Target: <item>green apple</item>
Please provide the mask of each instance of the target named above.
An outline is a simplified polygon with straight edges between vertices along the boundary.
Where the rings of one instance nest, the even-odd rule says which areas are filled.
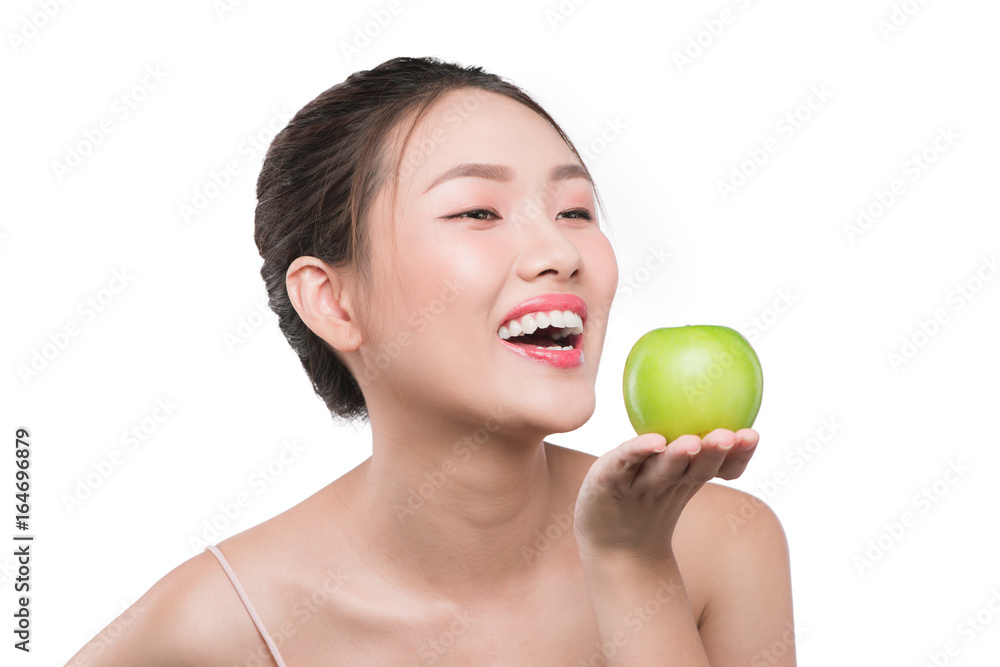
[[[655,329],[644,334],[633,346],[626,360],[623,382],[625,405],[630,420],[638,435],[654,432],[662,434],[669,443],[685,433],[702,437],[718,427],[734,431],[752,426],[760,407],[762,396],[762,372],[757,355],[747,340],[738,332],[728,327],[712,325],[688,325]]]

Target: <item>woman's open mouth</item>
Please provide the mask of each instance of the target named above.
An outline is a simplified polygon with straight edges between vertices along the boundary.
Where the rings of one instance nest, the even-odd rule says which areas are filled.
[[[535,312],[508,321],[498,330],[498,336],[507,347],[527,358],[562,368],[574,367],[583,364],[583,321],[580,315],[568,310],[564,311],[553,310]]]

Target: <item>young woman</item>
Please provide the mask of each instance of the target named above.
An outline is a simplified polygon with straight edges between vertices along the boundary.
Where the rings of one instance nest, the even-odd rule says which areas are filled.
[[[69,664],[106,665],[402,665],[795,665],[787,544],[772,510],[750,496],[708,480],[741,475],[759,438],[753,429],[683,436],[670,443],[655,433],[630,439],[599,458],[546,442],[546,436],[580,428],[595,411],[595,382],[618,273],[614,251],[596,219],[596,189],[574,146],[555,122],[520,89],[493,74],[432,59],[396,58],[334,86],[301,109],[270,147],[259,179],[255,234],[271,306],[318,393],[339,420],[369,419],[372,457],[291,509],[196,556],[165,575],[127,612],[127,631],[97,635]]]

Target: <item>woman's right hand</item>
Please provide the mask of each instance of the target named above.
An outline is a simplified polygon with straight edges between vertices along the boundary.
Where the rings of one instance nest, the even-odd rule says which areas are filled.
[[[759,439],[759,434],[748,427],[735,432],[725,429],[716,429],[703,438],[686,434],[667,444],[662,434],[643,434],[623,443],[596,460],[582,483],[576,504],[574,528],[581,558],[633,559],[652,562],[665,558],[672,559],[671,540],[674,528],[685,505],[706,482],[716,477],[733,480],[744,472]]]

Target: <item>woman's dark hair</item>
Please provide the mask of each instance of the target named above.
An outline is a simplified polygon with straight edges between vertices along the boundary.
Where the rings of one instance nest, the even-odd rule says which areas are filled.
[[[357,381],[332,348],[308,328],[292,306],[286,287],[286,273],[291,263],[300,256],[313,256],[336,268],[353,270],[364,286],[371,287],[368,223],[369,208],[384,186],[392,184],[394,192],[403,152],[398,155],[393,169],[388,169],[393,134],[409,119],[410,125],[400,146],[405,146],[414,128],[429,107],[445,93],[467,86],[505,95],[527,106],[549,122],[583,164],[571,141],[549,114],[519,87],[477,67],[463,67],[434,58],[397,57],[368,70],[358,70],[305,105],[275,137],[266,154],[258,180],[254,238],[263,262],[261,272],[269,297],[269,305],[278,317],[280,328],[303,365],[318,396],[323,400],[334,418],[348,423],[369,418],[366,403]]]

